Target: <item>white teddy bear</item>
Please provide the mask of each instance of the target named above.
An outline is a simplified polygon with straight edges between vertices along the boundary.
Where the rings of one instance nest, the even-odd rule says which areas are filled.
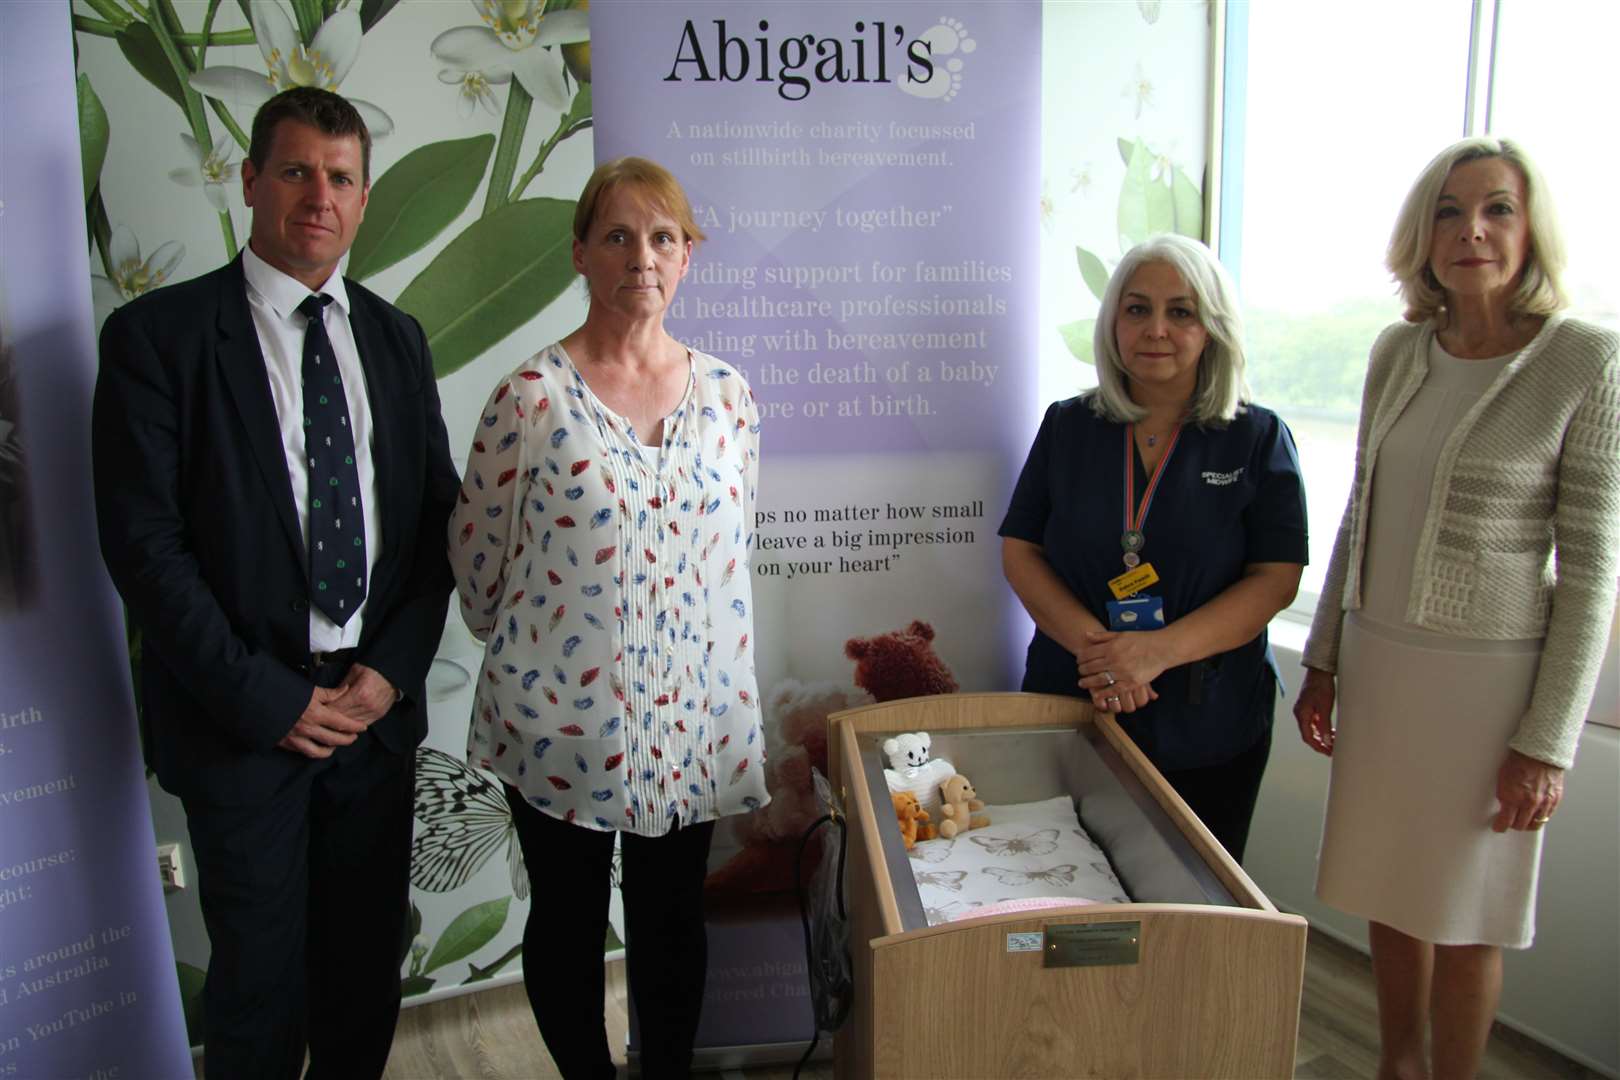
[[[891,766],[883,771],[891,793],[908,792],[915,796],[925,812],[936,817],[941,807],[940,786],[957,772],[948,759],[930,759],[931,738],[926,732],[901,733],[884,741],[880,747]]]

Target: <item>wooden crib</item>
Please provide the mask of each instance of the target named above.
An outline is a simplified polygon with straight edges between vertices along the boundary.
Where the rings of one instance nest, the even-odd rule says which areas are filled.
[[[1293,1074],[1307,929],[1304,918],[1278,912],[1111,719],[1075,698],[1005,693],[944,695],[871,705],[831,716],[830,777],[848,812],[847,884],[855,990],[852,1015],[836,1039],[836,1075],[841,1078],[1140,1077],[1289,1077]],[[949,758],[988,803],[1003,805],[1072,794],[1085,829],[1105,852],[1132,903],[1087,904],[981,917],[929,927],[882,773],[881,741],[895,732],[929,731],[935,757]]]

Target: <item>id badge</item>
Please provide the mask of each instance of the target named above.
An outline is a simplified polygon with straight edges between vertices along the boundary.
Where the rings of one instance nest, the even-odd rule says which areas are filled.
[[[1145,631],[1163,628],[1165,624],[1163,597],[1137,595],[1123,600],[1107,601],[1107,607],[1110,629],[1114,631]]]
[[[1141,590],[1158,582],[1159,578],[1151,563],[1143,563],[1106,582],[1109,588],[1117,600],[1126,600]]]

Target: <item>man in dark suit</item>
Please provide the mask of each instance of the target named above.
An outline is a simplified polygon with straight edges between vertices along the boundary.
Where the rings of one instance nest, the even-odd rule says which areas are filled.
[[[151,766],[186,809],[212,954],[205,989],[205,1064],[210,1077],[297,1077],[308,1046],[311,1077],[377,1077],[386,1063],[400,1002],[399,967],[407,925],[414,749],[427,732],[425,676],[443,627],[450,581],[443,536],[457,487],[426,340],[417,322],[336,271],[358,228],[368,196],[370,137],[357,111],[334,93],[300,87],[277,96],[256,115],[242,190],[253,217],[249,246],[224,268],[135,300],[110,316],[103,331],[93,419],[95,485],[103,556],[142,636],[141,689]]]

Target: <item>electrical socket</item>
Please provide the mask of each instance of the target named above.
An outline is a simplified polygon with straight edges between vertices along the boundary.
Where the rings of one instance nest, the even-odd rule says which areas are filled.
[[[180,846],[175,843],[159,844],[157,851],[159,875],[162,881],[165,893],[183,890],[186,886],[180,855]]]

